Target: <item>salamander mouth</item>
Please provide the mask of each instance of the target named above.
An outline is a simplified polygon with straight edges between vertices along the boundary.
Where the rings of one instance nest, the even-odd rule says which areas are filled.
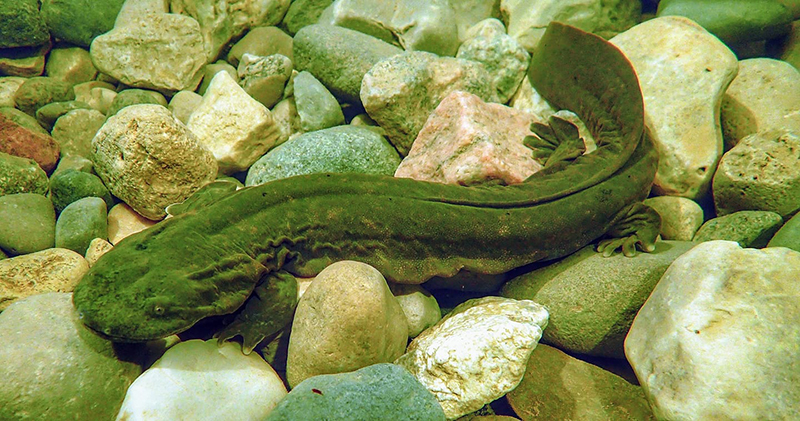
[[[104,339],[117,343],[137,343],[146,342],[157,338],[145,338],[131,337],[130,335],[120,336],[115,334],[108,329],[102,329],[95,327],[93,322],[89,320],[81,310],[77,310],[78,318],[81,322],[82,325],[94,334]]]

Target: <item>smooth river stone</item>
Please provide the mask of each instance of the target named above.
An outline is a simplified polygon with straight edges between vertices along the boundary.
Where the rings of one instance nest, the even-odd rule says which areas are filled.
[[[426,290],[421,285],[415,285],[395,284],[393,283],[388,285],[393,294],[402,308],[408,322],[409,330],[409,337],[413,338],[419,335],[423,331],[437,323],[442,317],[441,310],[435,297]]]
[[[125,0],[106,0],[89,3],[78,1],[52,0],[41,0],[41,13],[53,37],[79,46],[88,48],[95,37],[107,32],[113,28],[115,19]]]
[[[785,222],[770,240],[766,247],[786,247],[796,251],[800,252],[800,213],[796,213],[792,218]]]
[[[84,256],[92,240],[96,238],[106,239],[108,235],[107,222],[107,208],[105,202],[99,197],[85,197],[68,205],[61,213],[56,221],[55,242],[56,247],[70,249]]]
[[[765,247],[774,234],[778,231],[783,224],[783,219],[779,214],[769,211],[756,211],[744,210],[710,219],[701,226],[692,240],[698,242],[717,240],[735,241],[742,247],[761,248]]]
[[[250,30],[238,41],[231,48],[227,56],[227,62],[236,68],[244,54],[250,54],[258,56],[265,57],[276,54],[280,54],[288,58],[293,61],[292,44],[294,39],[279,28],[272,26],[260,26]]]
[[[777,419],[795,419],[800,392],[800,347],[800,283],[800,253],[786,248],[742,249],[734,242],[712,241],[700,244],[674,262],[664,275],[645,304],[636,316],[625,343],[626,355],[644,389],[656,417],[664,420]]]
[[[307,71],[301,71],[294,79],[294,96],[302,130],[308,132],[324,129],[345,124],[345,119],[342,110],[334,96],[313,75]]]
[[[658,213],[661,218],[661,229],[660,234],[663,240],[691,241],[697,231],[704,222],[704,211],[698,203],[692,200],[677,196],[659,196],[645,199],[644,204],[652,208]]]
[[[70,155],[78,155],[87,158],[91,156],[91,141],[98,131],[106,121],[106,116],[95,109],[75,109],[63,115],[57,119],[52,130],[52,136],[58,143],[61,151],[62,157]]]
[[[697,199],[705,196],[708,192],[716,165],[723,152],[723,140],[719,124],[720,106],[724,92],[738,72],[738,62],[736,56],[719,40],[697,24],[683,17],[660,17],[640,24],[609,40],[623,52],[632,63],[639,78],[645,105],[645,121],[660,152],[658,168],[654,183],[654,191],[661,195],[671,195]]]
[[[0,196],[0,248],[12,255],[32,253],[53,247],[55,235],[55,212],[51,200],[43,195],[31,193],[20,193]]]
[[[45,69],[47,75],[56,79],[73,84],[81,83],[94,80],[98,72],[91,60],[90,53],[86,49],[78,47],[60,47],[52,49],[48,57]]]
[[[49,248],[44,250],[7,259],[0,261],[0,305],[0,312],[4,310],[14,302],[33,295],[51,292],[71,292],[89,268],[88,262],[80,255],[71,250],[60,248]]]

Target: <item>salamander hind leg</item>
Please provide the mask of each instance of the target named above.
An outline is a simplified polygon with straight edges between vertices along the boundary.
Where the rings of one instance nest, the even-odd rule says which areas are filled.
[[[546,168],[562,163],[568,163],[583,154],[586,150],[584,142],[580,135],[577,127],[571,122],[556,116],[551,116],[547,125],[535,122],[531,125],[531,129],[537,136],[526,136],[522,143],[533,151],[533,158]]]
[[[223,328],[216,336],[220,343],[238,336],[242,337],[242,347],[243,353],[248,354],[263,340],[284,328],[292,319],[297,302],[297,281],[294,276],[284,271],[270,273],[255,289],[239,311],[232,323]]]
[[[598,243],[597,251],[602,253],[605,257],[611,256],[616,250],[621,248],[624,255],[630,257],[635,256],[637,247],[646,252],[652,252],[655,248],[655,243],[661,229],[661,218],[656,211],[640,202],[637,202],[622,210],[617,217],[617,221],[606,234],[604,239]]]

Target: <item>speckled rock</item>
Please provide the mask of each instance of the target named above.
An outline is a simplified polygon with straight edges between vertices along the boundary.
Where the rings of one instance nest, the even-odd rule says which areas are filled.
[[[507,399],[516,414],[523,420],[591,420],[602,421],[609,420],[642,421],[655,419],[641,388],[632,384],[612,373],[568,355],[560,350],[540,343],[533,352],[527,363],[527,369],[520,385],[507,395]]]
[[[48,193],[48,180],[47,175],[33,159],[19,157],[0,152],[0,196],[19,193],[32,193],[44,195]]]
[[[236,67],[244,54],[250,54],[265,57],[275,54],[279,54],[293,60],[292,46],[292,37],[287,34],[279,28],[272,26],[260,26],[250,30],[238,41],[231,48],[227,56],[227,62]]]
[[[133,234],[141,231],[154,225],[155,222],[142,216],[125,203],[119,203],[110,209],[108,215],[108,239],[111,244],[115,245],[124,238]]]
[[[157,92],[151,90],[137,89],[126,89],[117,93],[114,97],[106,112],[106,116],[110,117],[114,115],[121,109],[131,105],[142,104],[155,104],[165,106],[169,105],[168,104],[163,95]]]
[[[0,335],[3,339],[0,349],[0,375],[4,380],[0,385],[0,419],[9,420],[75,419],[110,420],[115,416],[127,388],[142,371],[133,357],[143,351],[140,346],[115,344],[92,333],[79,320],[68,293],[48,293],[35,295],[19,301],[0,314]]]
[[[55,223],[55,212],[51,201],[43,195],[31,193],[19,193],[0,196],[0,248],[12,255],[32,253],[53,247],[54,243]]]
[[[455,12],[450,5],[448,0],[382,0],[378,2],[371,0],[337,0],[321,14],[318,22],[348,28],[362,32],[387,42],[395,44],[409,51],[425,51],[442,56],[452,56],[456,53],[459,43]]]
[[[498,180],[505,184],[517,184],[541,169],[542,165],[533,159],[531,150],[521,143],[526,136],[534,136],[529,127],[536,120],[533,115],[498,104],[484,102],[478,96],[461,91],[453,91],[443,99],[430,115],[414,141],[409,153],[397,169],[394,176],[449,184],[472,185],[491,180]]]
[[[199,106],[202,101],[203,97],[199,94],[192,91],[178,91],[171,99],[168,104],[168,108],[178,120],[187,125],[190,116]]]
[[[107,0],[92,3],[90,7],[86,7],[86,3],[75,1],[53,0],[41,0],[41,13],[51,33],[55,38],[84,47],[89,47],[94,38],[112,29],[115,19],[125,0]]]
[[[396,152],[383,137],[367,128],[345,125],[303,134],[288,141],[270,151],[250,167],[245,183],[248,186],[262,184],[272,180],[298,175],[325,172],[351,172],[392,175],[401,161]]]
[[[43,75],[45,65],[45,56],[53,45],[49,42],[37,47],[24,47],[12,49],[0,49],[0,74],[11,76],[19,76],[27,78]]]
[[[92,41],[90,52],[92,60],[100,71],[113,77],[128,86],[158,90],[175,91],[186,89],[193,90],[200,81],[202,66],[206,64],[204,43],[198,22],[190,17],[177,14],[156,13],[117,26]]]
[[[297,110],[300,117],[300,121],[302,130],[309,132],[328,128],[344,124],[345,120],[340,106],[332,94],[310,73],[306,71],[301,71],[294,79],[294,94]]]
[[[50,197],[57,213],[59,213],[70,204],[80,199],[87,197],[97,197],[102,199],[109,209],[114,203],[113,198],[101,180],[93,174],[80,171],[73,169],[66,169],[66,170],[56,173],[50,178]]]
[[[51,292],[72,292],[80,279],[88,271],[89,263],[80,255],[71,250],[60,248],[49,248],[44,250],[3,260],[0,264],[0,293],[0,311],[4,310],[14,302],[33,295]]]
[[[781,132],[764,132],[745,137],[732,149],[722,157],[714,177],[713,187],[715,208],[718,215],[725,215],[741,210],[764,210],[777,212],[786,219],[795,213],[800,207],[800,157],[797,152],[800,148],[800,137],[797,133]]]
[[[779,214],[769,211],[739,211],[711,219],[703,224],[694,236],[693,241],[698,242],[717,240],[735,241],[742,247],[763,248],[784,223],[783,219]]]
[[[548,326],[543,335],[542,342],[570,352],[603,357],[624,358],[623,342],[635,315],[670,264],[695,244],[690,242],[658,241],[654,252],[637,254],[634,259],[618,254],[606,258],[594,250],[594,246],[590,245],[559,261],[515,278],[504,285],[499,294],[508,298],[532,300],[547,307],[550,315]]]
[[[276,54],[265,57],[251,55],[246,52],[239,64],[238,74],[241,79],[239,83],[248,94],[267,108],[271,108],[283,98],[286,85],[292,75],[292,63],[289,58],[281,54]]]
[[[720,105],[724,92],[738,71],[738,63],[735,55],[718,39],[690,20],[680,17],[662,17],[647,21],[615,37],[611,40],[631,61],[639,77],[645,104],[645,121],[660,152],[659,164],[653,187],[659,195],[671,195],[697,199],[705,196],[708,192],[716,165],[724,149],[719,121]]]
[[[93,108],[88,104],[80,101],[76,101],[57,102],[53,102],[43,106],[36,110],[35,115],[36,118],[39,123],[48,133],[52,131],[55,123],[60,117],[68,113],[68,112],[80,109],[86,110],[90,110]]]
[[[92,141],[95,170],[111,193],[127,203],[140,214],[151,219],[158,220],[166,215],[164,208],[170,204],[180,202],[200,187],[216,177],[217,165],[213,155],[198,142],[193,134],[164,107],[159,105],[144,104],[125,107],[106,122]]]
[[[22,77],[14,76],[2,76],[0,79],[0,107],[15,107],[15,103],[14,96],[17,90],[27,79]]]
[[[498,102],[506,103],[517,90],[525,76],[530,59],[529,53],[513,38],[507,35],[503,24],[499,19],[491,18],[478,23],[467,32],[467,38],[459,47],[456,57],[479,62],[484,65],[491,76],[497,89]]]
[[[81,255],[85,254],[93,238],[107,239],[107,208],[105,202],[97,197],[84,197],[68,205],[61,213],[56,221],[55,240],[55,246],[75,251]]]
[[[321,271],[299,300],[292,325],[287,357],[287,382],[293,388],[307,378],[318,375],[348,372],[374,364],[393,361],[403,353],[408,339],[408,328],[406,318],[399,304],[392,294],[383,276],[374,267],[354,261],[339,261]]]
[[[724,95],[721,107],[721,121],[726,151],[735,146],[738,141],[746,136],[759,132],[777,130],[788,130],[800,133],[800,98],[792,93],[800,92],[800,72],[791,65],[783,61],[766,58],[754,58],[740,61],[738,74],[731,83]]]
[[[486,102],[497,102],[496,89],[483,65],[467,60],[437,56],[424,52],[410,52],[394,56],[377,64],[364,75],[361,91],[361,99],[368,114],[385,130],[390,141],[402,155],[406,155],[417,135],[424,125],[429,115],[446,96],[457,89],[476,95]]]
[[[514,38],[529,52],[534,51],[548,24],[552,21],[557,21],[575,26],[586,31],[597,34],[605,38],[609,38],[629,28],[637,23],[640,17],[641,2],[632,0],[545,0],[532,2],[524,0],[500,0],[500,9],[508,25],[508,34]]]
[[[68,112],[57,119],[53,127],[52,136],[59,145],[62,157],[69,155],[78,155],[84,157],[91,157],[91,141],[99,129],[105,123],[106,119],[105,115],[94,109],[77,109]]]
[[[407,352],[394,362],[406,368],[433,393],[441,405],[448,419],[454,419],[474,411],[514,389],[522,379],[527,361],[540,338],[548,320],[548,312],[544,307],[531,301],[489,296],[467,301],[457,307],[435,325],[416,337],[409,346]]]
[[[293,40],[293,49],[295,69],[299,71],[307,70],[321,82],[340,100],[355,104],[361,104],[360,94],[363,77],[375,64],[384,59],[403,52],[400,48],[365,34],[342,27],[326,25],[309,25],[298,31]]]
[[[275,144],[279,134],[278,129],[268,109],[251,97],[225,72],[218,72],[214,77],[200,104],[190,117],[187,126],[198,139],[198,143],[212,152],[219,166],[219,171],[225,175],[245,170],[249,167]]]
[[[78,47],[63,47],[51,49],[45,68],[47,75],[52,78],[74,84],[90,81],[96,77],[98,71],[93,64],[89,53],[86,49]]]
[[[692,200],[676,196],[659,196],[645,199],[644,203],[655,210],[661,218],[661,228],[660,234],[663,240],[691,241],[697,231],[704,222],[704,212],[698,203]]]
[[[58,80],[54,78],[46,77],[34,77],[29,79],[19,87],[15,93],[15,103],[17,108],[31,116],[35,115],[35,111],[41,107],[52,102],[58,102],[69,101],[75,99],[75,95],[71,83]]]
[[[39,11],[39,2],[36,0],[6,0],[0,6],[0,20],[3,24],[0,28],[0,48],[9,48],[31,46],[43,44],[49,41],[50,35],[46,24]]]
[[[625,344],[626,355],[638,378],[658,419],[792,419],[797,412],[796,398],[800,393],[800,369],[796,363],[800,355],[800,291],[797,280],[800,275],[800,253],[784,248],[742,249],[734,242],[712,241],[699,244],[672,264],[634,320]]]
[[[90,267],[94,265],[101,256],[112,249],[113,249],[113,245],[106,240],[101,238],[94,238],[89,244],[85,254],[85,259]]]
[[[432,295],[420,285],[414,285],[396,284],[389,284],[390,289],[400,305],[407,319],[409,330],[409,337],[413,338],[417,336],[426,329],[437,323],[442,317],[441,310],[435,297]]]
[[[406,370],[394,364],[384,363],[367,366],[354,372],[314,376],[305,380],[294,388],[268,416],[267,421],[314,419],[360,420],[402,419],[431,421],[445,420],[445,416],[434,396]]]
[[[181,419],[222,419],[255,420],[264,419],[287,393],[286,389],[281,380],[269,364],[256,354],[243,355],[238,344],[228,342],[218,346],[216,341],[189,340],[173,346],[129,387],[116,419],[135,420],[167,421]]]

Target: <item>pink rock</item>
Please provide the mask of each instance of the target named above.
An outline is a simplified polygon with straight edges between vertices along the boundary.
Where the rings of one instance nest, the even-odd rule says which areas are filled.
[[[524,136],[533,135],[529,126],[536,119],[534,115],[499,104],[485,102],[475,95],[461,91],[454,91],[443,99],[428,119],[413,144],[408,154],[396,171],[395,176],[451,184],[471,185],[490,180],[501,180],[506,184],[518,184],[543,167],[533,159],[531,150],[523,145]]]
[[[42,169],[48,174],[52,172],[55,168],[60,156],[60,148],[58,144],[51,136],[34,132],[16,123],[7,117],[0,115],[0,151],[8,154],[31,159],[37,162]]]

